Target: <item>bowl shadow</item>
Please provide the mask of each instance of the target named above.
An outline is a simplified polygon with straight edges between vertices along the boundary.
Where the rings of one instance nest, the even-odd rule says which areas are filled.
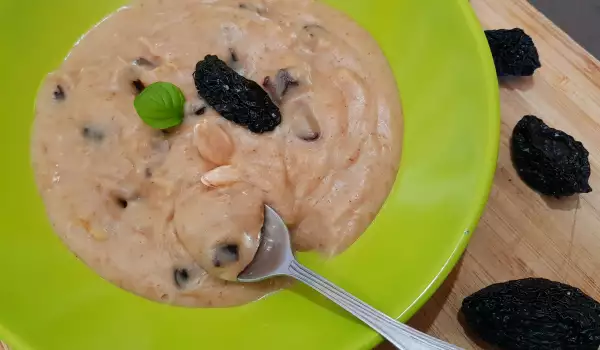
[[[554,197],[541,195],[540,197],[542,198],[549,208],[556,210],[570,211],[571,210],[580,208],[580,199],[579,195],[576,195],[565,198],[556,198]]]
[[[506,76],[498,77],[499,84],[501,88],[504,88],[509,90],[526,91],[530,90],[534,85],[534,80],[533,76],[520,77]]]
[[[442,311],[444,305],[448,299],[455,283],[463,263],[463,259],[462,256],[444,282],[434,294],[428,302],[423,305],[419,310],[406,324],[420,331],[427,333],[429,332],[438,316]],[[392,350],[396,348],[387,342],[385,342],[374,349],[376,350]]]
[[[451,292],[456,281],[460,270],[463,264],[463,258],[461,257],[444,282],[425,305],[409,320],[408,325],[423,332],[427,332],[430,331],[435,321],[443,309],[443,307],[450,296]]]

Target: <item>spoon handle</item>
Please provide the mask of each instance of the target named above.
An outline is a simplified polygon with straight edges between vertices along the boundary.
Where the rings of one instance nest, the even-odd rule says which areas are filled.
[[[399,349],[412,350],[417,350],[421,349],[426,350],[433,349],[444,350],[448,349],[459,350],[460,348],[425,334],[414,329],[395,320],[370,306],[299,263],[295,260],[292,260],[288,268],[289,275],[311,287],[355,316],[380,334]]]

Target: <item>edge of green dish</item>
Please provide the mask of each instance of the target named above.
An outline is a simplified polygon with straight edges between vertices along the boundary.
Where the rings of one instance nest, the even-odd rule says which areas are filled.
[[[497,128],[489,130],[489,143],[488,147],[489,159],[489,164],[487,164],[487,187],[491,189],[494,177],[498,157],[500,128],[500,106],[499,95],[497,92],[498,81],[494,64],[490,49],[482,28],[473,10],[467,1],[458,1],[469,21],[468,23],[474,32],[480,32],[480,35],[474,35],[481,56],[483,60],[488,62],[485,73],[487,77],[488,86],[485,90],[490,92],[488,97],[490,101],[490,115],[497,115]],[[490,190],[481,198],[478,209],[473,212],[469,231],[465,233],[462,239],[455,248],[454,252],[449,258],[440,272],[425,291],[421,295],[411,306],[398,317],[401,321],[406,321],[432,297],[435,292],[441,285],[462,256],[480,220],[488,201]]]
[[[497,126],[489,130],[489,143],[487,147],[489,158],[487,166],[486,183],[489,190],[481,198],[478,206],[472,213],[468,229],[455,247],[453,252],[437,275],[415,301],[407,308],[403,310],[393,310],[391,316],[402,322],[406,322],[431,298],[446,279],[463,255],[486,207],[495,174],[499,148],[500,126],[500,102],[498,90],[498,80],[490,49],[482,27],[469,1],[457,1],[464,14],[478,48],[478,53],[486,64],[484,66],[487,85],[485,89],[488,93],[489,104],[490,108],[489,115],[495,115],[497,120]],[[371,337],[356,347],[365,350],[371,349],[386,340],[380,335],[374,332]]]
[[[482,27],[473,9],[468,1],[459,1],[457,2],[463,11],[478,47],[478,52],[484,62],[488,62],[484,66],[486,78],[487,86],[485,90],[489,92],[488,96],[490,109],[489,115],[495,115],[497,120],[497,124],[495,128],[489,130],[489,139],[488,150],[489,160],[487,166],[487,177],[486,182],[489,189],[485,195],[480,199],[479,207],[474,210],[472,214],[471,223],[462,238],[455,247],[454,252],[448,259],[438,274],[435,278],[416,300],[412,303],[410,307],[402,312],[398,311],[395,314],[401,313],[395,318],[403,322],[408,321],[434,294],[443,283],[461,258],[485,210],[494,178],[499,149],[500,125],[500,102],[498,90],[498,80],[490,49]],[[371,342],[363,346],[364,349],[369,349],[380,343],[384,339],[380,336],[376,335]],[[479,31],[480,35],[476,35]]]

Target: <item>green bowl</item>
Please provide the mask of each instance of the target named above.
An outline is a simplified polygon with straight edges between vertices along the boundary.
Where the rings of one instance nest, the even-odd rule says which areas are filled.
[[[74,42],[95,23],[122,4],[123,0],[86,1],[78,0],[2,0],[0,4],[0,98],[2,110],[0,191],[2,195],[0,243],[0,338],[17,350],[40,349],[76,350],[215,349],[367,349],[381,340],[374,332],[301,284],[245,306],[225,309],[194,309],[174,307],[151,302],[124,291],[103,280],[70,253],[53,232],[35,187],[29,159],[30,126],[33,118],[32,108],[37,87],[46,73],[57,67]],[[331,4],[349,14],[369,30],[381,45],[392,66],[400,88],[405,115],[405,129],[402,162],[395,186],[379,215],[367,231],[347,252],[326,262],[314,254],[300,255],[302,261],[352,293],[400,320],[407,320],[432,294],[451,270],[465,248],[485,205],[495,168],[499,138],[499,106],[497,81],[489,49],[481,28],[466,0],[330,0]]]

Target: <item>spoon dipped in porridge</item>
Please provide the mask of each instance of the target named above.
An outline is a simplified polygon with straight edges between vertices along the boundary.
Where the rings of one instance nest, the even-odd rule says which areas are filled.
[[[265,204],[275,209],[290,228],[294,250],[315,250],[329,257],[343,251],[355,241],[375,217],[393,184],[400,160],[402,121],[396,83],[385,57],[369,34],[345,15],[318,2],[307,0],[238,1],[140,0],[115,12],[82,37],[59,68],[47,76],[38,93],[31,149],[37,185],[54,228],[66,245],[99,275],[125,289],[155,301],[191,307],[223,307],[247,303],[285,286],[286,281],[270,280],[255,284],[237,284],[236,277],[252,260],[258,248]],[[147,100],[179,108],[174,126],[165,122],[140,102]]]

